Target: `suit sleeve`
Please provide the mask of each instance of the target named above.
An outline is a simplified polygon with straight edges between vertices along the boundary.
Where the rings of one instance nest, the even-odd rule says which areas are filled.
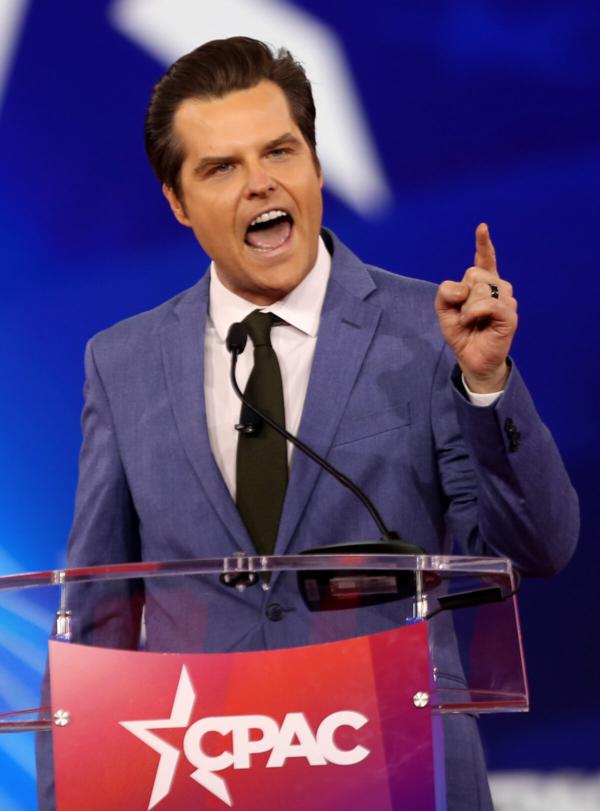
[[[579,532],[579,511],[578,500],[551,434],[541,420],[518,370],[513,366],[504,392],[493,405],[484,408],[472,405],[462,391],[460,375],[449,350],[444,350],[438,368],[433,390],[432,419],[442,486],[447,498],[446,522],[454,539],[466,554],[507,556],[526,575],[548,575],[559,571],[573,555]]]
[[[137,518],[120,455],[109,401],[95,360],[93,340],[86,347],[85,360],[86,378],[84,390],[85,401],[82,416],[83,441],[80,454],[79,475],[73,524],[69,539],[67,564],[69,568],[140,561],[140,542]],[[143,594],[141,584],[131,581],[115,583],[72,585],[68,592],[68,602],[73,614],[73,625],[77,639],[88,644],[115,647],[134,648],[138,645]]]
[[[141,557],[137,518],[121,461],[109,403],[94,357],[93,345],[91,341],[86,348],[85,360],[86,378],[84,390],[85,400],[82,418],[83,441],[80,454],[80,466],[74,518],[68,546],[67,568],[74,568],[137,561]],[[72,612],[73,641],[94,646],[137,648],[139,640],[144,587],[137,581],[71,584],[67,589],[67,606]],[[36,735],[37,792],[39,811],[55,811],[53,756],[51,735],[47,732]],[[42,684],[42,705],[50,704],[48,676],[47,671]]]

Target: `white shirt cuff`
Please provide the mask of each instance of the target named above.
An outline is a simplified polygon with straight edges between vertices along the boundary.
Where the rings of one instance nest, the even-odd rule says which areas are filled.
[[[462,375],[462,383],[470,401],[474,405],[478,407],[487,407],[493,404],[503,392],[503,390],[497,392],[487,393],[476,393],[471,391],[466,383],[464,375]]]

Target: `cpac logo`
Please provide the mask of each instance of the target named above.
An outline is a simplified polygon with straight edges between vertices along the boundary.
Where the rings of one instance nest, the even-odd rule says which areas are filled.
[[[161,755],[148,808],[150,810],[169,794],[181,752],[149,730],[158,729],[187,728],[183,743],[183,751],[187,759],[195,769],[190,776],[197,783],[229,806],[233,804],[226,781],[216,773],[229,768],[238,769],[251,769],[253,755],[270,753],[265,768],[282,768],[290,758],[304,758],[310,766],[325,766],[331,764],[349,767],[362,761],[371,753],[363,746],[357,745],[350,749],[342,749],[335,743],[335,732],[345,726],[359,731],[369,720],[363,715],[352,711],[338,711],[327,716],[314,732],[303,713],[294,712],[286,714],[280,727],[272,717],[264,715],[245,715],[202,718],[190,725],[196,696],[188,671],[183,666],[170,718],[154,720],[121,722],[122,726]],[[231,736],[231,747],[216,755],[206,754],[202,739],[209,733],[217,733],[222,736]]]

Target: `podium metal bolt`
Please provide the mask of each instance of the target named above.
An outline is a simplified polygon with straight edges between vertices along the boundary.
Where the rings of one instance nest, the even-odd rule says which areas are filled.
[[[423,708],[427,706],[429,702],[430,698],[429,694],[426,692],[420,691],[415,693],[413,697],[413,702],[416,708]]]
[[[71,715],[69,711],[61,710],[60,709],[55,712],[53,716],[54,720],[54,724],[59,727],[63,727],[67,726],[70,722]]]

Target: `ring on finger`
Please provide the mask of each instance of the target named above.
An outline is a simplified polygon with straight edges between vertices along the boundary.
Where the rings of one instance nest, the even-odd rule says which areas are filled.
[[[491,297],[495,299],[499,299],[499,288],[496,284],[490,283],[489,282],[490,293]]]

